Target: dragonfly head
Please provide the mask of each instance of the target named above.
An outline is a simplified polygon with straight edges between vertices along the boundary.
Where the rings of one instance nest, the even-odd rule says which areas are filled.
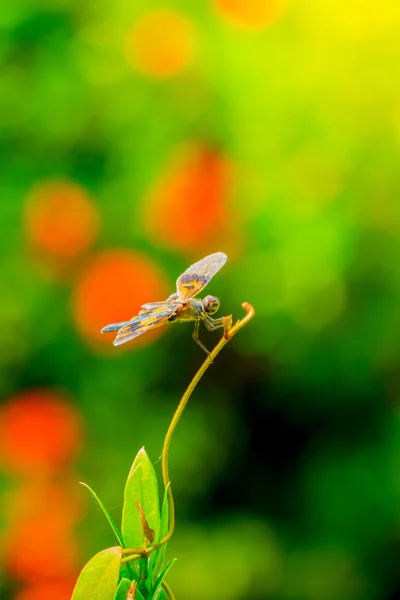
[[[210,315],[213,314],[219,309],[220,305],[220,300],[214,296],[208,295],[203,300],[203,309],[206,313]]]

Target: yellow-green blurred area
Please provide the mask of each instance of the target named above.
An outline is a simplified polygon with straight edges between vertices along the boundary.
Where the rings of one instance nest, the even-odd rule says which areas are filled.
[[[0,298],[0,597],[5,600],[68,600],[79,570],[93,554],[116,543],[105,519],[78,481],[85,481],[96,490],[118,523],[121,515],[124,483],[134,457],[143,444],[160,474],[160,456],[165,432],[182,393],[205,357],[191,338],[192,325],[168,325],[117,349],[100,329],[109,323],[130,319],[143,303],[162,300],[175,290],[175,280],[191,263],[220,250],[230,258],[206,289],[221,299],[220,315],[242,318],[244,300],[255,306],[257,316],[226,346],[195,391],[172,440],[170,469],[178,522],[167,556],[179,558],[167,579],[179,600],[392,600],[400,594],[400,83],[400,5],[398,0],[308,0],[207,0],[203,2],[100,0],[10,0],[0,9],[1,105]],[[201,330],[201,341],[211,349],[221,333]]]

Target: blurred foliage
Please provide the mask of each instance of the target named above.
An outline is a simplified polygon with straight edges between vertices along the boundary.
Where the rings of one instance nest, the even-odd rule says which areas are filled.
[[[223,312],[239,317],[244,299],[256,306],[257,317],[224,351],[197,390],[173,441],[170,470],[176,498],[178,524],[171,551],[180,562],[169,578],[178,598],[309,600],[390,600],[399,589],[400,470],[399,353],[400,246],[399,161],[400,125],[400,6],[397,0],[367,1],[231,0],[141,2],[22,0],[8,3],[0,12],[1,107],[0,300],[0,453],[1,463],[0,596],[5,599],[68,599],[80,566],[100,549],[114,544],[111,534],[76,483],[82,478],[94,487],[119,522],[120,492],[131,461],[143,443],[152,458],[160,455],[163,437],[179,398],[204,356],[191,339],[191,326],[171,327],[117,351],[100,327],[133,316],[142,302],[161,300],[174,290],[174,280],[189,264],[216,250],[226,251],[230,260],[208,288],[221,298]],[[203,331],[201,339],[211,348],[217,336]]]

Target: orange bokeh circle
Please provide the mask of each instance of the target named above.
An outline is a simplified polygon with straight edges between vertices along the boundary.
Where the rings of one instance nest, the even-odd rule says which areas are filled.
[[[214,4],[219,11],[232,20],[243,27],[251,29],[261,29],[267,27],[279,17],[283,9],[282,0],[214,0]]]
[[[98,232],[99,224],[99,215],[97,209],[86,190],[74,182],[64,181],[50,181],[37,184],[31,191],[28,197],[26,207],[26,227],[28,239],[33,245],[35,249],[54,258],[65,260],[71,260],[83,254],[92,244]]]
[[[76,484],[76,476],[67,475],[63,472],[61,478],[57,472],[57,479],[41,478],[24,478],[20,480],[19,485],[3,493],[2,502],[2,511],[7,527],[11,530],[20,523],[28,521],[46,514],[51,505],[51,514],[72,527],[81,519],[86,509],[86,497],[81,489]]]
[[[180,13],[170,10],[158,10],[146,14],[137,20],[131,30],[126,43],[126,55],[129,62],[136,69],[155,78],[166,78],[177,74],[184,70],[192,61],[194,52],[194,32],[190,21]]]
[[[39,475],[43,473],[55,471],[76,457],[80,449],[82,438],[82,425],[80,417],[75,408],[64,398],[60,394],[47,390],[34,390],[24,392],[10,400],[0,411],[0,460],[3,469],[12,472],[28,472]]]
[[[68,519],[58,514],[52,514],[52,507],[49,505],[47,513],[39,515],[29,520],[16,524],[3,543],[4,562],[9,573],[16,578],[29,582],[35,583],[42,579],[47,579],[53,575],[60,577],[72,577],[78,572],[78,547]]]
[[[58,579],[46,580],[40,583],[32,583],[32,585],[26,587],[21,590],[14,596],[14,600],[70,600],[76,581],[75,579]]]
[[[229,216],[229,204],[231,188],[231,165],[216,150],[203,147],[194,146],[186,149],[167,172],[160,179],[151,191],[144,206],[143,219],[145,227],[150,237],[168,246],[181,250],[197,249],[206,244],[226,229]]]
[[[161,301],[171,293],[164,274],[151,260],[142,253],[125,250],[110,250],[95,256],[82,272],[75,288],[72,300],[72,308],[77,328],[84,338],[91,342],[97,343],[101,342],[112,349],[113,334],[101,334],[100,330],[107,324],[128,320],[138,314],[141,305],[147,302]],[[153,337],[147,334],[134,341],[135,345],[148,342]],[[161,333],[159,328],[154,332]]]

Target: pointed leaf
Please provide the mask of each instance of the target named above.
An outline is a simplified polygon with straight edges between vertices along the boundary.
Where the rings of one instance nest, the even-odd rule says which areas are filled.
[[[155,539],[158,539],[160,527],[159,501],[157,480],[153,466],[143,447],[137,455],[132,465],[125,487],[124,504],[122,518],[122,534],[126,547],[141,547],[145,538],[141,520],[136,503],[138,501],[144,512],[149,527],[154,530]]]
[[[167,542],[157,550],[152,553],[149,558],[149,569],[150,577],[152,577],[153,582],[155,582],[161,571],[164,561],[167,546]],[[164,495],[161,516],[160,533],[157,542],[167,535],[169,526],[169,506],[170,482],[165,490]]]
[[[123,578],[120,582],[116,591],[114,598],[114,600],[127,600],[127,597],[128,593],[131,583],[131,581],[125,578]]]
[[[113,531],[116,536],[118,541],[122,548],[124,548],[124,544],[122,536],[120,532],[108,511],[101,500],[90,486],[83,482],[80,482],[80,484],[86,487],[90,492],[96,501],[103,512],[109,523]]]
[[[121,547],[118,546],[104,550],[95,555],[85,566],[81,572],[73,592],[71,600],[109,600],[113,600],[118,583],[122,552]]]
[[[166,600],[167,598],[166,592],[165,591],[162,586],[159,589],[158,593],[153,597],[153,600]]]
[[[166,575],[176,560],[176,558],[174,558],[166,565],[162,572],[157,579],[153,591],[153,595],[150,600],[155,600],[159,598],[158,594],[161,589],[161,585]]]
[[[136,596],[135,600],[144,600],[144,596],[143,596],[138,588],[137,588],[136,592]]]
[[[114,600],[131,600],[133,596],[128,593],[131,589],[132,582],[125,578],[123,578],[120,583],[116,592]],[[144,600],[143,596],[140,592],[138,588],[136,588],[136,594],[133,598],[136,600]]]
[[[107,519],[122,548],[124,548],[124,542],[121,533],[112,518],[110,514],[101,500],[90,486],[83,482],[80,482],[80,484],[86,487],[94,497]],[[121,567],[127,570],[129,576],[133,577],[138,574],[138,570],[134,562],[133,562]]]

